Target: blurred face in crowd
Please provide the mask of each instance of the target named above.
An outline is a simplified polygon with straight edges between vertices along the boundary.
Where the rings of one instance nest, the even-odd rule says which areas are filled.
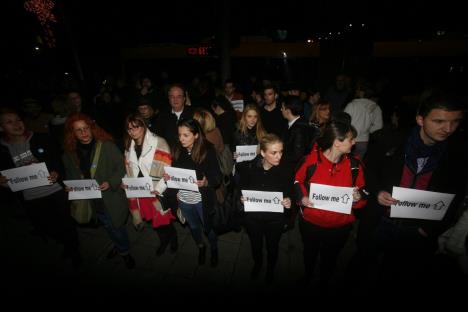
[[[421,138],[426,145],[432,145],[445,140],[451,135],[455,132],[462,120],[463,116],[463,111],[449,111],[442,109],[433,109],[424,117],[419,114],[416,118],[417,124],[421,127],[420,134]]]
[[[68,100],[72,107],[72,110],[75,112],[81,112],[82,106],[82,99],[79,93],[75,92],[70,92],[68,95]]]
[[[74,122],[72,127],[75,137],[80,143],[84,144],[88,144],[92,142],[93,137],[90,126],[83,120],[78,120]]]
[[[308,100],[310,104],[318,103],[318,100],[319,102],[321,96],[320,93],[321,92],[316,92],[310,95]]]
[[[264,159],[264,168],[266,169],[279,165],[283,152],[283,145],[280,141],[275,143],[266,145],[266,150],[261,150],[261,154]]]
[[[265,89],[264,91],[264,95],[265,105],[272,105],[276,100],[276,93],[274,89]]]
[[[15,113],[7,113],[0,115],[0,129],[3,134],[7,137],[9,138],[20,137],[24,135],[25,130],[25,126],[21,118]]]
[[[231,97],[233,94],[235,90],[235,88],[233,84],[234,83],[226,83],[224,86],[224,91],[226,96]]]
[[[330,117],[330,108],[329,104],[323,104],[325,105],[320,105],[318,108],[318,114],[317,114],[319,122],[322,123],[329,121]]]
[[[153,108],[149,105],[139,105],[138,107],[138,111],[141,116],[142,117],[146,119],[152,117],[152,116],[154,112]]]
[[[141,82],[142,89],[143,88],[151,89],[150,88],[152,87],[152,83],[150,79],[148,78],[143,78]]]
[[[145,134],[145,127],[139,125],[134,123],[129,123],[127,127],[127,131],[130,137],[139,145],[141,145],[143,138]]]
[[[177,87],[172,87],[169,91],[168,95],[169,99],[169,102],[173,110],[173,111],[178,112],[183,110],[185,102],[185,96],[184,92],[181,88]]]
[[[251,129],[255,127],[257,123],[258,119],[258,116],[256,111],[254,110],[249,110],[246,114],[245,116],[246,120],[246,124],[249,129]]]
[[[183,147],[189,150],[191,150],[193,147],[195,141],[198,137],[198,134],[193,134],[188,127],[182,126],[177,128],[179,129],[178,130],[179,140],[182,146]]]

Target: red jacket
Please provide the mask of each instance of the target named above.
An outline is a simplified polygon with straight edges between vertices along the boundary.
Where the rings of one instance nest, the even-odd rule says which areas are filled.
[[[305,188],[304,181],[306,178],[306,171],[309,166],[316,164],[316,168],[314,173],[307,184],[314,183],[323,184],[332,186],[353,187],[352,182],[352,176],[349,155],[344,155],[340,161],[335,165],[324,156],[322,151],[319,151],[319,156],[315,148],[307,157],[305,161],[296,173],[295,179],[295,183],[299,183],[303,196],[309,196],[309,187]],[[303,216],[306,221],[325,228],[334,228],[346,225],[355,221],[355,216],[341,213],[313,208],[304,207]],[[362,188],[365,184],[363,172],[363,168],[360,164],[355,186]],[[352,208],[357,209],[365,206],[366,200],[362,199],[357,202],[353,203]],[[318,161],[318,157],[320,157],[320,161]]]

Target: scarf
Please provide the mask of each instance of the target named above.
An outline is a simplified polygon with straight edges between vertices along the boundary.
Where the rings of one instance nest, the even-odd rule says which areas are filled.
[[[447,141],[439,142],[433,145],[429,146],[425,144],[420,137],[420,133],[421,127],[417,126],[411,131],[410,135],[406,144],[405,153],[405,164],[413,173],[418,174],[422,174],[433,171],[438,167],[439,162],[446,150],[447,146]]]

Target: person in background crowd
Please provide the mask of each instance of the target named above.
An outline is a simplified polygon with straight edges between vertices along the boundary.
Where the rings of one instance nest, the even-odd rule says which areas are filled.
[[[186,94],[185,89],[182,85],[178,84],[174,84],[169,87],[168,96],[171,109],[161,111],[158,117],[156,124],[156,134],[164,138],[172,149],[178,143],[178,132],[177,125],[178,121],[185,119],[191,119],[193,116],[193,109],[185,105],[186,98],[185,95]]]

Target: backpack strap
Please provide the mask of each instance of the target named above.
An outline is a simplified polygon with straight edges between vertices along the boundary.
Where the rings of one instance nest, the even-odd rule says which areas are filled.
[[[352,186],[354,187],[356,184],[356,180],[358,175],[361,162],[360,160],[351,155],[349,156],[350,160],[350,164],[352,177]],[[370,194],[368,190],[364,187],[359,188],[359,190],[361,197],[361,198],[366,199],[368,198]]]
[[[356,181],[359,171],[360,164],[360,160],[357,159],[351,155],[349,156],[350,162],[351,171],[352,177],[352,186],[354,187],[356,183]]]
[[[99,141],[96,143],[96,147],[92,163],[90,169],[90,175],[93,180],[97,169],[97,165],[99,160],[101,149],[102,143],[103,142]]]

